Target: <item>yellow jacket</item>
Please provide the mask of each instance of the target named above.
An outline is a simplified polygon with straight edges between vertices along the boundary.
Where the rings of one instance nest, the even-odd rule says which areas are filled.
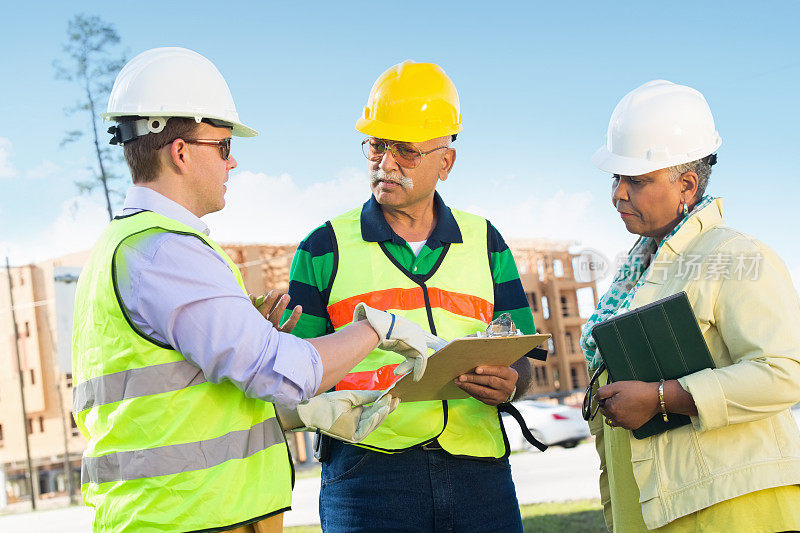
[[[639,489],[644,521],[649,530],[662,526],[682,516],[749,492],[785,485],[800,484],[800,432],[788,408],[800,401],[800,302],[785,265],[771,249],[753,238],[723,225],[723,199],[717,199],[692,217],[662,246],[645,275],[645,281],[636,292],[629,308],[633,309],[683,290],[687,293],[716,366],[678,379],[682,386],[693,395],[698,411],[691,424],[640,441],[630,436],[631,458],[635,481]],[[606,464],[603,420],[599,415],[591,424],[601,462],[600,490],[607,524],[612,527],[610,494]]]

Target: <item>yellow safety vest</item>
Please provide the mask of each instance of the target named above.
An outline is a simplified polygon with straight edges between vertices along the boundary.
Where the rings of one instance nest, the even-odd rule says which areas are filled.
[[[330,292],[327,309],[334,328],[338,330],[351,322],[354,308],[360,302],[407,318],[448,341],[484,329],[492,319],[494,305],[494,289],[487,246],[487,223],[485,219],[452,209],[464,242],[445,245],[438,262],[426,276],[417,276],[401,267],[380,242],[366,242],[361,237],[360,206],[330,221],[337,246],[337,266]],[[450,454],[486,458],[498,458],[507,455],[508,446],[497,408],[471,398],[459,400],[403,403],[374,431],[360,445],[383,452],[396,452],[436,440]],[[385,389],[395,381],[393,370],[404,358],[393,352],[374,350],[337,385],[337,389]]]
[[[168,345],[142,333],[128,317],[117,288],[115,270],[124,257],[117,253],[122,242],[136,246],[136,242],[163,231],[194,236],[210,247],[227,262],[239,285],[245,290],[240,272],[220,246],[188,226],[155,213],[146,211],[114,220],[101,236],[79,278],[76,293],[73,338],[74,419],[88,443],[83,457],[81,490],[86,504],[96,508],[94,530],[98,532],[214,530],[256,521],[290,508],[294,473],[283,432],[271,403],[248,397],[229,381],[218,384],[207,382],[201,370]]]

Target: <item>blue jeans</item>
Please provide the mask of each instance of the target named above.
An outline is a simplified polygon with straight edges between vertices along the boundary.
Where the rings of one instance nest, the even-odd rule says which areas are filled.
[[[442,450],[424,450],[418,447],[395,455],[375,452],[333,440],[330,459],[323,464],[320,499],[320,515],[322,530],[327,533],[349,532],[522,532],[522,523],[508,459],[489,461],[455,457]]]

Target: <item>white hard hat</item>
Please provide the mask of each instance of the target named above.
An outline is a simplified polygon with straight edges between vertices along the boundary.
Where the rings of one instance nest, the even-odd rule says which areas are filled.
[[[654,80],[644,84],[625,95],[613,111],[607,132],[605,145],[594,154],[591,161],[602,170],[614,174],[635,176],[701,159],[715,152],[721,146],[721,139],[715,128],[714,120],[707,102],[700,92],[690,87],[676,84],[665,80]]]
[[[178,47],[162,47],[145,51],[130,60],[119,73],[112,88],[106,113],[101,114],[103,119],[124,122],[124,117],[145,117],[134,125],[129,120],[124,137],[115,139],[121,143],[148,133],[157,133],[162,130],[167,119],[171,117],[193,118],[197,121],[205,120],[215,125],[231,127],[233,136],[249,137],[257,135],[256,131],[241,123],[227,83],[211,61],[194,51]]]

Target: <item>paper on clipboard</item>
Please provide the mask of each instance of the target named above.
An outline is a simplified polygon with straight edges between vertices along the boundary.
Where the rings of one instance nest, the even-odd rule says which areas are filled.
[[[429,357],[424,375],[419,382],[414,382],[411,376],[407,374],[386,391],[405,402],[460,399],[471,397],[453,382],[457,376],[471,371],[478,366],[489,366],[493,365],[508,366],[550,338],[550,334],[486,337],[468,337],[455,339]]]

